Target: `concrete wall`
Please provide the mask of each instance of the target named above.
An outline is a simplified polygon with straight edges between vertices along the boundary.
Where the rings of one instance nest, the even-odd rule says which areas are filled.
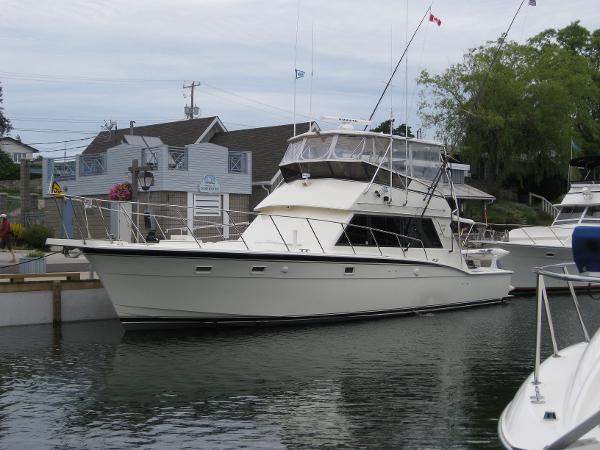
[[[0,191],[19,191],[20,187],[20,180],[0,180]],[[34,178],[30,180],[30,188],[31,192],[38,193],[42,192],[42,178]]]
[[[53,296],[52,291],[34,291],[24,292],[0,293],[0,327],[39,324],[48,324],[53,322]],[[117,315],[104,288],[94,289],[62,290],[62,306],[61,310],[62,322],[71,322],[89,320],[116,319]]]

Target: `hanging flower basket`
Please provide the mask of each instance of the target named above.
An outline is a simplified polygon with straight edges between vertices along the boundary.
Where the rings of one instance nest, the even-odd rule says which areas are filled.
[[[131,200],[132,196],[132,187],[130,183],[120,183],[113,186],[110,190],[108,195],[110,200],[117,201],[127,201]]]

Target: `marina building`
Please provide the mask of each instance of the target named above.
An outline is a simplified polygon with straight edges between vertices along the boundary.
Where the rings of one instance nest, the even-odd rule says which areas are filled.
[[[56,236],[81,236],[76,222],[81,219],[88,224],[93,237],[104,237],[108,234],[127,240],[133,230],[123,228],[119,215],[132,214],[126,210],[115,211],[116,204],[106,203],[105,207],[79,211],[73,209],[71,202],[51,198],[49,187],[55,181],[67,195],[108,200],[111,189],[116,185],[132,182],[131,169],[134,160],[147,171],[152,173],[153,183],[147,191],[141,191],[138,199],[143,205],[143,212],[147,218],[140,226],[140,232],[144,234],[156,226],[155,216],[181,216],[181,220],[159,223],[166,235],[187,234],[191,231],[205,238],[230,237],[232,232],[231,222],[244,226],[249,220],[243,213],[252,210],[268,192],[289,138],[293,136],[293,124],[233,131],[228,131],[218,117],[203,118],[151,125],[99,133],[82,154],[68,158],[44,158],[42,186],[46,199],[45,224],[53,228]],[[308,123],[297,124],[298,132],[308,132]],[[163,205],[172,205],[173,210],[165,211]],[[222,210],[241,212],[228,214]],[[221,228],[210,224],[223,224]],[[97,211],[103,211],[102,218]]]

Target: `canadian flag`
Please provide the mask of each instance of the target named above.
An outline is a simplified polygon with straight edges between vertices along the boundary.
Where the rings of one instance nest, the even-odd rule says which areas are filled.
[[[435,23],[439,26],[441,26],[442,22],[440,18],[437,17],[431,13],[430,12],[429,20],[430,22],[434,22]]]

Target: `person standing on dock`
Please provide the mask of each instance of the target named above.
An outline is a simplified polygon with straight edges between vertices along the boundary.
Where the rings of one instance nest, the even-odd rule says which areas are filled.
[[[2,213],[0,216],[1,223],[0,224],[0,237],[1,243],[0,245],[2,249],[7,248],[11,254],[12,258],[10,262],[16,262],[15,254],[12,245],[11,233],[10,222],[9,222],[6,214]]]

